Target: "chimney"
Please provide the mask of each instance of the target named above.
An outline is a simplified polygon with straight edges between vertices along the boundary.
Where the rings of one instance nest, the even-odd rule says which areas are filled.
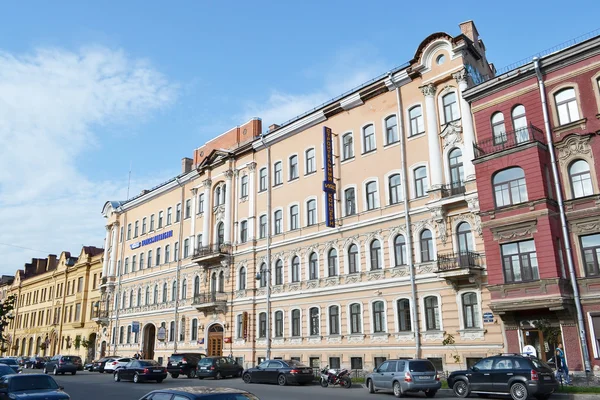
[[[150,192],[150,190],[145,189],[141,191],[140,195],[142,195],[142,196]]]
[[[48,262],[46,266],[45,267],[46,271],[53,270],[57,263],[57,255],[51,254],[48,257]]]
[[[269,126],[269,131],[272,131],[280,127],[281,126],[277,124],[273,124]]]
[[[458,24],[461,30],[462,35],[463,34],[470,39],[473,43],[478,43],[479,39],[479,37],[477,29],[473,21],[471,20]]]
[[[191,158],[185,157],[182,160],[182,173],[189,173],[192,169],[193,164],[193,160]]]

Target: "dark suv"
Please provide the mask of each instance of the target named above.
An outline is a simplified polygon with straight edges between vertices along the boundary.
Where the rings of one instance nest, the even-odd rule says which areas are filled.
[[[236,377],[242,376],[244,368],[238,364],[234,359],[227,357],[208,357],[202,359],[198,365],[197,374],[199,379],[203,379],[207,377],[212,377],[217,380],[227,376]]]
[[[189,378],[195,378],[198,364],[202,358],[206,357],[206,354],[202,353],[177,353],[172,355],[168,358],[167,369],[168,373],[170,374],[172,378],[178,378],[179,375],[185,375]]]
[[[472,393],[483,395],[493,394],[502,395],[510,395],[513,400],[526,400],[530,395],[539,400],[546,400],[558,389],[558,384],[551,368],[539,359],[533,357],[515,354],[503,354],[482,359],[468,370],[452,372],[448,378],[448,386],[453,389],[456,396],[463,398],[467,397]]]
[[[50,360],[45,363],[44,368],[44,373],[48,373],[51,372],[55,375],[61,374],[65,375],[65,372],[69,372],[74,376],[78,370],[81,370],[82,365],[82,361],[79,356],[65,355],[54,355]]]

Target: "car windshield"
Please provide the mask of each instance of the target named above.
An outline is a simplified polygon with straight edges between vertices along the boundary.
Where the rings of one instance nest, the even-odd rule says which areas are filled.
[[[180,354],[178,355],[173,355],[170,357],[170,361],[173,363],[177,363],[181,362],[184,356]]]
[[[1,363],[9,365],[18,365],[17,361],[13,359],[0,359],[0,363]]]
[[[551,367],[547,364],[539,359],[535,358],[531,357],[533,358],[530,358],[531,361],[535,367],[535,368],[542,369],[551,369]]]
[[[151,360],[145,360],[143,361],[139,361],[140,365],[143,366],[161,366],[157,361]]]
[[[294,360],[287,360],[289,361],[284,361],[291,367],[308,367],[308,366],[298,361]]]
[[[10,392],[14,392],[32,390],[54,390],[58,389],[58,386],[54,379],[48,376],[40,375],[31,376],[23,375],[19,375],[21,376],[16,376],[11,379],[9,384]]]
[[[412,372],[434,372],[436,371],[432,363],[428,361],[410,361],[409,364],[409,370]]]
[[[204,358],[199,361],[199,365],[212,365],[213,361],[213,358]]]
[[[8,375],[10,374],[14,374],[14,370],[6,365],[0,365],[0,376]]]

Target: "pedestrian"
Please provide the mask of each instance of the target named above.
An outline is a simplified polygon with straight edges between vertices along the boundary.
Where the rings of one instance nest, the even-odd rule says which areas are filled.
[[[562,381],[564,377],[565,384],[569,385],[571,384],[568,367],[566,361],[562,343],[559,343],[556,350],[556,357],[557,377]]]

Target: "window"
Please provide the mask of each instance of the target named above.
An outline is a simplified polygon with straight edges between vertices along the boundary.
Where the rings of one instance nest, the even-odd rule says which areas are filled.
[[[463,314],[464,324],[464,329],[469,329],[480,328],[479,319],[480,321],[478,304],[477,297],[476,293],[470,292],[462,295]]]
[[[363,153],[367,153],[376,149],[375,137],[375,133],[374,126],[371,124],[363,128]]]
[[[298,173],[298,155],[294,155],[289,158],[289,180],[292,180],[298,178],[299,174]]]
[[[146,287],[145,296],[145,305],[149,305],[150,303],[150,286]]]
[[[293,283],[295,282],[299,282],[300,280],[300,260],[298,256],[294,256],[292,260],[291,271],[291,279]]]
[[[152,250],[149,250],[147,254],[147,268],[151,268],[152,267],[153,259],[152,254]]]
[[[527,141],[529,138],[525,108],[523,105],[518,105],[513,108],[511,115],[517,143],[521,143]]]
[[[221,222],[217,225],[217,245],[219,245],[219,246],[224,244],[224,224],[225,223]]]
[[[440,330],[440,328],[438,298],[434,296],[429,296],[424,299],[425,308],[426,328],[427,331],[436,330]]]
[[[373,323],[373,333],[380,333],[388,331],[386,327],[385,312],[385,307],[383,301],[376,301],[372,303]]]
[[[214,192],[214,205],[217,206],[221,204],[222,203],[221,198],[221,185],[219,185],[215,187]]]
[[[211,278],[210,289],[211,294],[215,294],[217,292],[218,286],[216,271],[211,274]]]
[[[337,250],[333,248],[329,250],[328,255],[328,277],[337,276]]]
[[[267,234],[267,217],[266,215],[262,215],[259,219],[259,238],[264,239],[262,238],[266,238]]]
[[[395,115],[389,117],[385,120],[386,134],[386,144],[391,144],[399,141],[397,126],[397,120]]]
[[[456,98],[456,93],[452,92],[447,94],[443,96],[442,100],[444,113],[445,124],[459,119],[458,106]]]
[[[528,196],[524,171],[518,167],[512,167],[496,173],[493,178],[493,184],[495,196],[496,207],[500,207],[507,206],[528,201]]]
[[[171,301],[175,301],[177,296],[177,282],[175,281],[173,281],[172,286]]]
[[[318,257],[316,252],[312,252],[309,257],[309,279],[311,280],[318,279]]]
[[[181,291],[181,299],[186,299],[187,297],[187,279],[183,279]]]
[[[424,124],[424,120],[422,112],[422,106],[415,106],[409,110],[410,130],[410,136],[414,136],[421,133],[425,132]]]
[[[150,232],[154,231],[155,217],[155,216],[153,213],[150,217],[150,223],[149,230]]]
[[[141,306],[142,296],[142,292],[141,287],[139,290],[138,288],[137,295],[136,304],[138,307]]]
[[[380,205],[378,204],[377,191],[377,183],[374,181],[372,181],[367,183],[365,187],[366,191],[367,209],[368,210],[372,210]]]
[[[312,173],[316,171],[315,152],[314,148],[306,151],[305,155],[306,157],[306,174],[308,174]]]
[[[506,130],[504,120],[504,116],[502,112],[497,112],[492,115],[491,120],[494,144],[498,144],[505,143],[507,140]]]
[[[410,299],[399,299],[396,303],[398,319],[398,331],[401,332],[411,331],[412,329],[411,317],[410,304]]]
[[[572,194],[573,198],[577,198],[592,195],[593,193],[593,189],[589,165],[586,161],[580,159],[573,162],[569,167],[568,173],[571,184]]]
[[[267,169],[265,168],[261,168],[259,172],[259,190],[260,192],[268,190],[267,189]]]
[[[196,240],[196,248],[198,249],[202,247],[202,242],[203,238],[201,233],[197,235]]]
[[[277,161],[274,165],[274,179],[273,186],[276,186],[282,184],[283,180],[282,173],[282,163]]]
[[[170,225],[172,222],[172,207],[168,207],[170,208],[167,208],[167,214],[166,221],[166,225]]]
[[[133,307],[134,305],[134,300],[133,302],[134,296],[134,292],[132,289],[129,293],[129,307]],[[92,307],[93,309],[93,304]]]
[[[267,283],[267,265],[263,262],[260,267],[260,287],[266,287]]]
[[[370,247],[371,270],[377,270],[381,269],[381,246],[379,240],[376,239],[371,242]]]
[[[181,205],[180,203],[176,205],[175,222],[179,222],[181,218]]]
[[[161,249],[159,246],[156,250],[156,264],[157,266],[161,265]]]
[[[277,210],[274,214],[274,234],[281,234],[282,232],[283,223],[282,218],[283,213],[281,210]]]
[[[129,260],[126,256],[124,264],[124,274],[128,274],[129,272]]]
[[[283,311],[276,311],[275,314],[275,337],[283,337]]]
[[[348,249],[348,271],[350,274],[359,272],[358,271],[358,248],[356,244],[352,244]]]
[[[585,267],[585,273],[588,277],[600,275],[600,269],[599,265],[600,255],[600,234],[592,234],[594,235],[581,236],[580,239],[583,256],[584,263]]]
[[[166,245],[165,248],[165,257],[164,261],[165,263],[169,263],[170,261],[170,245]]]
[[[283,283],[283,262],[280,258],[276,263],[275,268],[275,284],[278,285],[282,285]]]
[[[158,225],[157,229],[161,229],[163,226],[163,211],[159,211],[158,218]]]
[[[124,237],[124,228],[125,227],[121,226],[120,231],[119,242],[122,242]]]
[[[574,88],[567,88],[557,92],[554,96],[558,115],[559,125],[564,125],[569,123],[580,119],[578,107],[576,98],[576,94]]]
[[[189,256],[189,238],[186,238],[184,241],[183,253],[183,257],[186,258]]]
[[[162,292],[162,300],[163,302],[167,302],[168,298],[168,287],[166,281],[163,285]]]
[[[317,307],[313,307],[309,309],[310,327],[310,335],[319,335],[320,329],[320,321],[319,310]]]
[[[145,216],[142,220],[142,228],[141,233],[142,235],[146,234],[147,223],[147,219]]]
[[[128,224],[127,227],[127,240],[130,240],[131,238],[131,232],[132,234],[131,230],[132,230],[131,224]]]
[[[198,209],[197,211],[199,214],[204,212],[204,194],[199,194],[198,197]]]
[[[362,370],[363,368],[363,361],[362,357],[351,357],[351,369],[356,370]]]
[[[238,314],[236,318],[237,334],[237,338],[240,339],[244,338],[244,315],[242,314]]]
[[[299,209],[298,205],[294,205],[290,207],[290,230],[295,230],[299,228]]]
[[[316,200],[312,199],[314,200],[309,200],[307,203],[307,226],[311,226],[316,224],[317,222]]]
[[[537,258],[534,240],[528,240],[524,241],[511,243],[501,245],[501,249],[505,282],[507,283],[527,281],[535,280],[539,279],[539,275]]]
[[[154,290],[153,303],[156,304],[158,303],[159,293],[159,288],[157,284],[156,284],[154,288]]]
[[[401,187],[400,174],[395,174],[388,177],[389,199],[389,204],[395,204],[399,203],[402,199]]]
[[[426,196],[428,188],[428,183],[426,167],[422,166],[424,167],[419,167],[414,170],[415,197],[417,198]]]
[[[138,237],[139,227],[139,221],[135,221],[134,230],[134,238],[137,238]]]
[[[421,262],[429,262],[434,260],[433,241],[431,231],[426,229],[421,232],[420,237]]]
[[[458,148],[454,148],[449,154],[450,180],[451,178],[451,194],[458,194],[464,185],[464,171],[463,166],[462,151]]]
[[[397,235],[394,240],[394,244],[395,266],[407,265],[406,244],[405,239],[403,235]]]
[[[175,242],[174,245],[174,251],[173,258],[174,256],[174,261],[177,261],[179,258],[179,242]]]
[[[296,337],[301,336],[300,315],[300,310],[296,309],[292,311],[291,315],[292,323],[292,336]]]
[[[330,368],[335,369],[340,369],[341,365],[341,361],[340,357],[329,357],[329,364]]]
[[[442,54],[440,55],[436,58],[436,64],[440,65],[444,63],[445,61],[445,55]]]
[[[242,198],[246,198],[248,195],[248,177],[247,175],[243,175],[240,180],[240,187],[241,185],[240,196]]]
[[[242,221],[240,224],[240,241],[241,243],[245,243],[247,241],[248,231],[248,225],[247,221]]]
[[[243,267],[239,269],[238,286],[239,290],[245,290],[246,288],[246,269],[247,268]]]
[[[343,161],[354,157],[353,138],[353,137],[352,133],[347,133],[343,136],[342,141],[342,153]]]
[[[193,292],[194,296],[196,296],[200,294],[200,277],[198,276],[197,275],[194,279],[194,283]]]
[[[192,318],[191,329],[191,340],[193,341],[197,341],[198,337],[198,320],[194,318],[193,320]]]
[[[190,218],[191,216],[191,199],[187,199],[185,203],[185,218]]]
[[[350,334],[358,334],[362,333],[362,326],[361,315],[362,317],[361,304],[355,303],[350,305]]]
[[[170,322],[169,335],[169,341],[172,342],[175,340],[175,322],[173,321]]]
[[[458,225],[457,230],[457,236],[458,246],[461,257],[469,255],[466,253],[473,251],[473,239],[470,225],[466,222],[463,222]]]
[[[339,311],[339,307],[334,305],[329,307],[329,334],[332,335],[338,335],[340,334],[339,323],[340,318]]]
[[[259,330],[258,334],[259,338],[265,338],[266,336],[267,325],[266,318],[267,316],[265,312],[261,312],[260,314],[259,312]]]
[[[356,210],[355,189],[353,188],[349,188],[344,191],[345,205],[345,210],[346,216],[350,216],[356,214]]]

